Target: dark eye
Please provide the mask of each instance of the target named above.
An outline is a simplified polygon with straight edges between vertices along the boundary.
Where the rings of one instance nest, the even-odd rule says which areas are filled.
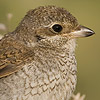
[[[63,28],[62,27],[61,25],[57,24],[56,24],[52,26],[52,29],[56,32],[61,32]]]

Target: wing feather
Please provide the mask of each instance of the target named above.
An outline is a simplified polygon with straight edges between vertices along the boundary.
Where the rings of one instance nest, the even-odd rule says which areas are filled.
[[[16,72],[22,68],[25,63],[29,63],[31,60],[32,59],[34,58],[32,50],[29,50],[31,49],[23,45],[13,41],[12,42],[10,41],[11,42],[1,43],[0,44],[1,44],[0,47],[0,78],[5,77],[3,76],[7,76],[15,72]]]

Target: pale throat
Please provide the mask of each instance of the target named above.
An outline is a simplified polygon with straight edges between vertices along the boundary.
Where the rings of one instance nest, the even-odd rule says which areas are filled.
[[[50,49],[57,49],[59,51],[60,50],[61,51],[62,50],[64,52],[68,52],[69,51],[71,53],[75,52],[76,44],[76,39],[69,39],[65,37],[61,38],[63,37],[56,36],[55,37],[51,38],[53,39],[49,38],[45,40],[42,40],[39,44],[39,46]]]

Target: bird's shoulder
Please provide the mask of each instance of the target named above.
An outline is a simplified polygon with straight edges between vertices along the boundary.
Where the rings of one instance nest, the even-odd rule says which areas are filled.
[[[4,38],[0,40],[0,78],[6,76],[7,76],[15,72],[16,72],[22,68],[24,64],[25,65],[27,63],[29,63],[33,58],[34,60],[34,54],[33,50],[32,50],[24,45],[15,41],[14,40],[9,38],[7,39],[8,38]]]

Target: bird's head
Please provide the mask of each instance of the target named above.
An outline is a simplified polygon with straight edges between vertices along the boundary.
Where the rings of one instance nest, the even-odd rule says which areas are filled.
[[[53,6],[42,6],[37,8],[33,10],[31,10],[29,11],[21,22],[18,28],[16,29],[19,37],[23,38],[24,41],[29,45],[39,43],[39,44],[48,45],[48,43],[50,47],[50,45],[57,46],[62,46],[64,43],[64,45],[70,40],[72,40],[79,37],[87,37],[92,35],[95,33],[90,29],[85,27],[79,24],[76,18],[66,10],[65,9]]]

